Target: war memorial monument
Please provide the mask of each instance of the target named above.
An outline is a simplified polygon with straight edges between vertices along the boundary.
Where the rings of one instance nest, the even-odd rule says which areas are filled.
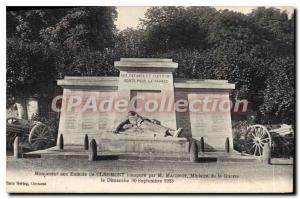
[[[62,80],[58,80],[58,85],[63,88],[62,105],[58,136],[58,143],[63,136],[64,145],[82,145],[86,135],[90,139],[94,138],[97,144],[97,151],[124,152],[177,153],[188,152],[192,140],[196,142],[199,150],[203,148],[207,151],[225,151],[226,145],[233,151],[233,145],[229,93],[236,86],[224,80],[205,80],[179,79],[173,78],[173,73],[179,65],[170,59],[142,58],[121,58],[120,61],[115,61],[115,66],[120,72],[119,77],[66,77]],[[199,147],[200,140],[204,146]]]

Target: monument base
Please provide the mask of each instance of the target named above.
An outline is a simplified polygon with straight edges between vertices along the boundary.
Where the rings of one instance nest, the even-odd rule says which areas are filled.
[[[101,161],[108,160],[121,160],[154,161],[171,161],[190,162],[189,153],[166,153],[168,152],[158,153],[160,152],[155,153],[147,152],[149,153],[131,152],[126,153],[122,152],[100,152],[99,150],[97,160]],[[79,158],[87,160],[89,151],[84,149],[83,145],[68,145],[62,150],[57,146],[43,150],[36,151],[30,152],[23,154],[23,158],[61,158],[65,159],[70,158]],[[249,155],[241,155],[241,153],[233,152],[228,153],[220,152],[207,152],[203,153],[198,153],[198,162],[252,162],[257,161],[261,158],[255,156]],[[276,162],[272,158],[272,162]]]
[[[161,138],[153,137],[134,137],[125,135],[115,134],[108,134],[97,139],[98,150],[102,152],[125,152],[148,153],[184,153],[189,151],[189,143],[186,138],[172,137],[165,137]]]

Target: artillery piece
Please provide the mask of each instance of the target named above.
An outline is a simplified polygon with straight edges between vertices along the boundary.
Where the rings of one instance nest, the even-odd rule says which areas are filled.
[[[40,122],[21,119],[13,117],[9,117],[6,121],[6,145],[9,150],[13,147],[13,143],[16,137],[19,137],[22,147],[31,150],[39,150],[48,148],[55,145],[55,137],[53,129],[52,129],[48,126]]]
[[[288,157],[293,155],[294,147],[294,132],[292,126],[284,124],[272,125],[261,125],[257,124],[248,127],[245,135],[244,142],[244,146],[247,153],[251,155],[257,156],[261,156],[263,152],[263,148],[265,144],[269,144],[273,156],[288,156]]]

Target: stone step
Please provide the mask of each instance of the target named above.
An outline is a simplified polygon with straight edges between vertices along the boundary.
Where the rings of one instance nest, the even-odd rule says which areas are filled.
[[[189,161],[189,152],[177,153],[134,153],[102,152],[98,151],[98,160],[128,160],[151,161],[153,160],[158,161]],[[26,153],[22,155],[25,158],[65,158],[63,159],[70,158],[81,158],[88,159],[88,150],[84,150],[82,146],[67,146],[62,150],[56,146],[48,149]],[[205,153],[199,153],[198,156],[199,157],[198,162],[235,162],[244,161],[242,162],[249,161],[257,161],[259,158],[252,156],[241,156],[241,154],[236,152],[227,153],[225,152],[207,152]]]
[[[158,161],[184,161],[188,162],[189,160],[189,154],[183,154],[179,156],[177,154],[177,156],[170,154],[161,154],[157,155],[151,154],[152,155],[146,154],[114,154],[110,155],[102,154],[98,154],[98,160],[130,160],[143,161],[147,160],[149,161],[153,160]],[[24,154],[23,158],[61,158],[65,159],[70,158],[81,158],[85,159],[89,158],[87,153],[60,153],[54,154],[48,153],[46,154]],[[218,157],[206,155],[207,156],[199,156],[198,161],[199,162],[239,162],[241,161],[246,162],[259,161],[255,158],[235,157]]]

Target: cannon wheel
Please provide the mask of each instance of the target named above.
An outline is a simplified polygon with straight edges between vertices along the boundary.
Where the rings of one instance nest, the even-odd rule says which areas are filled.
[[[263,150],[263,148],[265,144],[269,144],[270,148],[272,145],[272,138],[269,132],[265,126],[261,125],[253,125],[247,128],[247,132],[245,136],[245,148],[247,153],[256,156],[262,156]]]
[[[55,143],[55,139],[52,133],[52,131],[50,127],[41,123],[37,123],[31,130],[29,136],[29,142],[32,146],[34,150],[38,150],[45,149],[50,147]]]

